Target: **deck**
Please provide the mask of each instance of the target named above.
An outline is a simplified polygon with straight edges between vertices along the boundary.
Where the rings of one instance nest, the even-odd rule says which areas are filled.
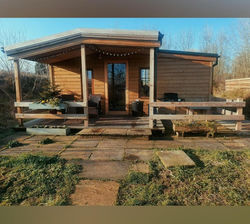
[[[80,132],[78,132],[78,135],[87,136],[99,136],[97,135],[106,136],[124,136],[147,137],[152,134],[151,129],[149,126],[149,117],[145,116],[141,117],[123,116],[102,116],[98,118],[89,118],[89,125],[86,129],[82,120],[51,120],[37,119],[36,122],[32,121],[25,124],[26,127],[29,127],[33,125],[54,125],[52,126],[61,125],[59,126],[65,125],[70,128],[75,129],[80,129]],[[161,122],[158,121],[157,130],[165,130]]]

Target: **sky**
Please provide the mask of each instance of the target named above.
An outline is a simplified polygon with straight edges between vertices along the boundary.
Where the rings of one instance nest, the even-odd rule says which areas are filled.
[[[171,33],[176,33],[180,32],[184,30],[191,30],[197,35],[206,27],[211,28],[215,33],[220,31],[229,32],[231,28],[237,24],[237,18],[0,18],[0,29],[12,31],[14,32],[19,30],[25,32],[25,36],[26,40],[29,40],[57,33],[66,31],[77,28],[100,28],[123,29],[157,30],[164,34]]]

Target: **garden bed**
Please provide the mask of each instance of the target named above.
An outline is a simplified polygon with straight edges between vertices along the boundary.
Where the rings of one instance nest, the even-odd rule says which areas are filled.
[[[25,129],[28,134],[35,135],[56,135],[65,136],[70,134],[70,128],[69,128],[65,126],[59,126],[41,125],[36,125]]]
[[[187,121],[173,121],[173,129],[177,136],[177,137],[181,134],[182,137],[184,137],[184,134],[187,133],[206,133],[207,137],[211,136],[214,137],[214,135],[217,131],[217,129],[218,125],[214,122],[204,121],[191,121],[193,122]]]

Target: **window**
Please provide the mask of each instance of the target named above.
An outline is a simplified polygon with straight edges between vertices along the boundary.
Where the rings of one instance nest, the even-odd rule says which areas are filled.
[[[93,71],[89,69],[87,70],[88,84],[88,93],[89,95],[93,94],[92,91],[92,85]]]
[[[144,69],[140,69],[140,97],[149,97],[149,69],[147,68],[142,68]]]

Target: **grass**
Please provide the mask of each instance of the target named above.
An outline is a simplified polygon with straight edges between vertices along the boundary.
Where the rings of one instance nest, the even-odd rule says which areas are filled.
[[[32,206],[42,206],[65,205],[71,204],[70,203],[69,197],[73,190],[79,179],[78,174],[80,170],[79,166],[71,163],[67,163],[67,161],[57,156],[47,156],[40,154],[28,154],[24,155],[21,155],[17,157],[0,156],[0,205],[3,206],[17,205]]]
[[[150,174],[131,172],[121,183],[118,196],[117,205],[135,206],[148,205],[177,205],[181,206],[204,205],[228,205],[232,206],[241,205],[250,205],[249,198],[250,193],[248,188],[249,184],[249,165],[247,161],[250,157],[249,151],[221,151],[193,150],[184,150],[196,163],[196,167],[175,167],[165,170],[158,158],[150,161]]]
[[[40,141],[39,140],[39,144],[43,144],[43,145],[47,144],[51,144],[55,142],[51,139],[49,138],[45,138],[43,139]]]
[[[16,140],[12,140],[7,143],[6,148],[12,148],[21,146],[24,145]]]

